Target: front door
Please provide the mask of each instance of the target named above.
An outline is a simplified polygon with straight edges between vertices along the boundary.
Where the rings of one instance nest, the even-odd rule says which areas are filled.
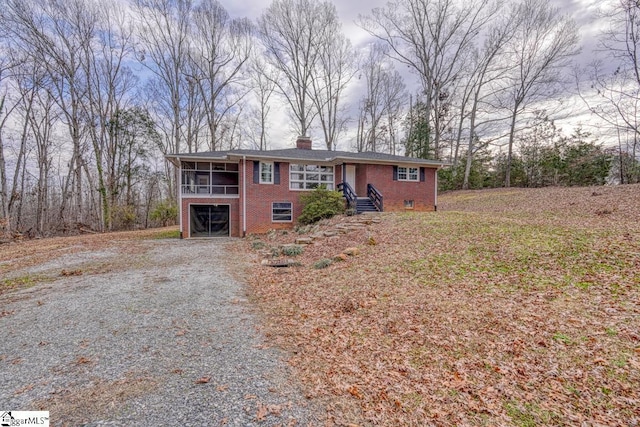
[[[229,205],[190,205],[190,237],[224,237],[229,236]]]
[[[346,165],[345,170],[345,182],[347,182],[355,192],[356,190],[356,166],[354,165]]]

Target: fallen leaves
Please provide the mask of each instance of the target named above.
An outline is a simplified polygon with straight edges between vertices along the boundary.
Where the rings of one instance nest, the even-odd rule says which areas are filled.
[[[497,190],[486,192],[458,192],[440,196],[438,213],[383,215],[383,223],[370,225],[364,233],[351,233],[308,246],[298,258],[305,267],[281,275],[258,266],[251,281],[253,295],[269,320],[268,334],[274,343],[292,351],[291,364],[302,379],[308,396],[329,399],[328,409],[336,420],[379,425],[423,425],[427,416],[437,425],[552,425],[567,422],[614,425],[640,419],[638,356],[640,352],[640,284],[637,273],[640,262],[640,224],[636,221],[640,206],[640,185],[598,188],[599,198],[591,198],[592,189]],[[346,247],[360,247],[361,254],[321,270],[312,269],[313,262],[336,253]],[[270,235],[270,244],[286,244],[292,235]],[[610,203],[611,214],[597,214]]]
[[[18,389],[14,391],[14,395],[19,395],[24,393],[28,391],[30,391],[34,389],[34,385],[33,384],[29,384],[25,386]]]
[[[351,385],[353,386],[348,387],[347,391],[353,396],[357,398],[357,399],[361,399],[364,397],[360,390],[356,385]]]
[[[280,405],[266,405],[258,402],[257,412],[255,417],[257,421],[264,421],[270,415],[274,416],[279,417],[281,416],[282,406]]]
[[[153,391],[160,384],[156,379],[138,374],[134,372],[129,372],[122,378],[111,381],[95,378],[83,387],[74,387],[52,391],[46,399],[36,400],[31,403],[31,407],[50,411],[65,421],[65,425],[85,425],[88,419],[104,419],[113,413],[114,408],[124,407],[132,401]]]
[[[195,379],[195,384],[205,384],[210,382],[211,380],[211,376],[204,376],[200,378],[196,380]]]
[[[83,365],[92,363],[91,359],[81,356],[77,358],[75,362],[76,365]]]

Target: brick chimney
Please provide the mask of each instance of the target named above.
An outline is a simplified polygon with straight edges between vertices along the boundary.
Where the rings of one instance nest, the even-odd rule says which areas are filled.
[[[298,149],[311,150],[312,148],[312,141],[310,137],[306,136],[299,136],[296,141],[296,148]]]

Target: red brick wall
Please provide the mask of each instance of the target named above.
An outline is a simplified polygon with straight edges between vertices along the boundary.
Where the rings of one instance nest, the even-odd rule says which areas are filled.
[[[308,193],[309,191],[289,190],[289,163],[281,162],[279,167],[280,169],[280,184],[253,184],[253,161],[247,161],[246,175],[247,183],[246,187],[247,197],[247,233],[264,233],[272,229],[283,229],[292,228],[296,223],[297,217],[302,213],[302,206],[299,199],[300,195]],[[289,223],[272,222],[272,202],[293,202],[293,221]],[[342,167],[337,165],[334,169],[334,183],[336,185],[342,181]],[[242,172],[242,164],[240,168]]]
[[[307,191],[290,191],[289,186],[289,163],[280,162],[280,184],[253,184],[253,161],[247,161],[246,173],[247,211],[246,223],[247,233],[265,233],[272,229],[284,229],[293,227],[302,210],[299,197]],[[356,191],[359,197],[366,197],[367,183],[372,183],[384,196],[384,211],[405,211],[404,200],[414,200],[414,211],[430,211],[435,209],[435,168],[425,168],[425,182],[393,181],[393,165],[368,165],[358,164],[356,170]],[[182,237],[189,238],[189,205],[193,203],[230,205],[230,236],[235,237],[242,236],[243,227],[242,208],[242,198],[187,198],[182,200]],[[293,202],[293,221],[289,223],[273,223],[272,218],[272,202]],[[335,185],[342,182],[342,166],[336,166],[334,170]],[[240,161],[239,187],[241,195],[243,190],[243,165]]]
[[[246,221],[247,233],[264,233],[272,229],[276,229],[291,228],[295,223],[295,218],[300,215],[302,208],[299,201],[299,195],[305,192],[289,190],[289,163],[280,163],[280,184],[253,184],[253,161],[247,161],[246,176],[246,198],[247,196],[246,209],[247,219]],[[272,222],[272,202],[293,202],[293,215],[294,221],[290,223],[286,223]]]
[[[393,181],[393,166],[389,165],[359,165],[358,172],[361,176],[358,179],[358,187],[360,187],[360,179],[364,179],[368,183],[373,184],[383,196],[384,212],[405,211],[404,200],[414,200],[414,211],[433,211],[435,208],[435,180],[436,168],[425,168],[425,182]],[[361,195],[360,189],[358,189],[358,196],[362,197],[366,196],[366,184],[364,184],[364,191]]]

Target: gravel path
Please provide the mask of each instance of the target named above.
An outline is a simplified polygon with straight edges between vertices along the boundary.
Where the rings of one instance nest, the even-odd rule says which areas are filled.
[[[229,276],[230,269],[242,267],[224,251],[231,243],[227,240],[157,240],[135,243],[141,247],[135,256],[119,254],[117,250],[80,253],[31,269],[38,274],[65,270],[71,274],[93,260],[107,266],[113,260],[113,268],[105,273],[73,275],[4,295],[0,307],[0,410],[49,410],[53,426],[69,425],[188,426],[319,425],[321,418],[290,379],[282,354],[267,344],[256,328],[256,320],[248,308],[241,283]]]

